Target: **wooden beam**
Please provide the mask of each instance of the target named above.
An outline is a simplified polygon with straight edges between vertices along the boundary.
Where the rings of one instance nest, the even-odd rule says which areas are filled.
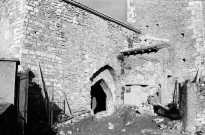
[[[141,53],[145,53],[149,51],[152,52],[150,51],[154,51],[154,52],[159,50],[160,49],[171,46],[166,43],[162,43],[160,44],[159,44],[151,46],[145,46],[138,48],[140,47],[135,48],[131,48],[123,50],[120,51],[121,54],[125,55],[136,54]]]

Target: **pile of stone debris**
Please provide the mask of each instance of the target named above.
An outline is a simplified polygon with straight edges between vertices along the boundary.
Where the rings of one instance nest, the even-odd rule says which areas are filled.
[[[163,124],[160,124],[158,127],[162,130],[174,130],[177,131],[175,130],[179,131],[182,130],[182,122],[179,120],[174,120],[176,121],[171,121],[167,123]]]
[[[167,115],[170,111],[170,108],[162,105],[160,103],[160,98],[158,92],[154,93],[154,94],[149,96],[146,103],[142,103],[141,105],[136,107],[136,112],[140,114],[144,114],[152,116],[160,115],[161,116]]]
[[[58,117],[58,121],[55,122],[53,128],[53,129],[57,134],[61,135],[62,133],[62,131],[58,131],[58,128],[63,126],[66,125],[71,124],[71,125],[78,122],[83,119],[90,117],[91,115],[90,111],[83,110],[83,111],[73,113],[73,115],[69,116],[68,116],[64,114],[59,115]],[[68,133],[71,134],[73,133]]]
[[[158,126],[160,130],[167,131],[169,131],[169,133],[172,133],[184,135],[189,135],[192,133],[186,132],[183,130],[182,121],[178,120],[174,120],[176,121],[171,121],[167,123],[163,124],[161,124]],[[193,134],[195,135],[205,135],[205,129],[201,128],[203,129],[198,130]]]

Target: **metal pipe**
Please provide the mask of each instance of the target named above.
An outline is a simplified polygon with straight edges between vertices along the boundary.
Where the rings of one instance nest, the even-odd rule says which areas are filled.
[[[104,14],[99,12],[84,5],[75,1],[71,0],[61,0],[67,3],[75,6],[82,9],[87,11],[106,20],[110,21],[126,28],[139,34],[141,34],[141,31],[134,28],[124,23],[110,17]]]

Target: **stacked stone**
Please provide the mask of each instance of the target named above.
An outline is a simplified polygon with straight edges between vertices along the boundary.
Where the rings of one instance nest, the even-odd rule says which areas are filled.
[[[24,13],[22,10],[23,4],[24,4],[22,0],[8,0],[4,1],[1,1],[0,4],[0,45],[1,43],[0,57],[5,58],[21,58],[20,49],[22,45],[22,40],[24,37],[24,33],[23,35],[24,29],[23,25],[24,19]]]
[[[201,88],[201,86],[194,84],[190,83],[186,83],[181,89],[180,94],[180,113],[182,117],[183,121],[183,128],[188,131],[201,130],[205,125],[205,104],[204,106],[205,100],[204,89]]]
[[[187,28],[193,31],[193,33],[192,37],[195,41],[194,47],[196,48],[196,54],[195,52],[196,57],[195,64],[195,69],[198,69],[200,65],[201,67],[201,62],[205,60],[203,60],[204,54],[204,26],[203,9],[203,2],[201,1],[190,1],[188,4],[190,5],[186,8],[191,12],[191,17],[189,21],[190,21],[190,26]],[[205,73],[205,71],[202,71],[203,76]],[[203,68],[202,70],[204,70]],[[195,74],[194,72],[193,74]]]
[[[196,125],[199,129],[200,128],[205,126],[205,104],[204,106],[205,100],[204,89],[203,85],[202,87],[200,86],[198,86],[197,97],[197,104],[196,108],[197,106],[196,121]]]
[[[202,111],[198,112],[196,115],[196,127],[200,128],[205,125],[205,111],[203,108]]]

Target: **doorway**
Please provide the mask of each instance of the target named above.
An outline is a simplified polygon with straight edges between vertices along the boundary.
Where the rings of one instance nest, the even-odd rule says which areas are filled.
[[[91,108],[94,112],[94,114],[98,113],[102,111],[106,111],[106,106],[107,96],[103,88],[103,83],[106,83],[102,80],[100,80],[94,84],[91,88]]]

